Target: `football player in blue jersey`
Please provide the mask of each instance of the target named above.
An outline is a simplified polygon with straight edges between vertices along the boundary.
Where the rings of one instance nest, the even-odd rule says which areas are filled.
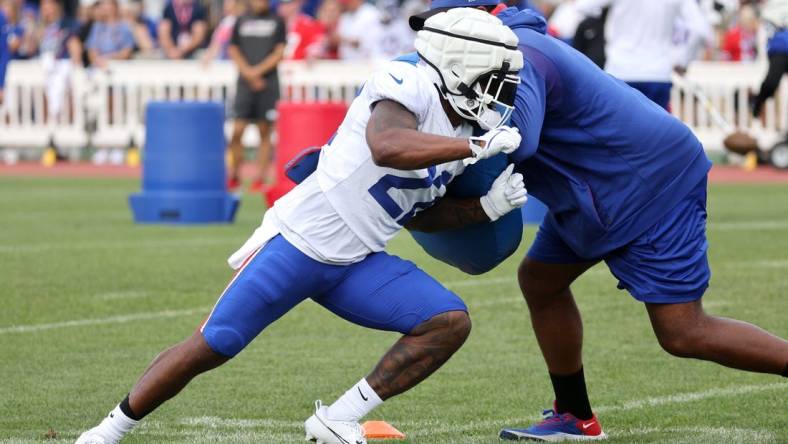
[[[659,344],[671,355],[712,361],[732,368],[787,376],[788,370],[788,342],[751,324],[705,314],[701,300],[710,279],[705,231],[707,174],[711,166],[700,143],[689,128],[634,89],[602,71],[584,56],[559,40],[545,35],[546,21],[531,11],[508,8],[497,14],[516,34],[524,57],[511,124],[523,135],[520,147],[508,156],[524,175],[529,193],[546,204],[549,211],[517,273],[520,285],[530,311],[533,327],[550,374],[555,394],[554,407],[544,421],[531,427],[503,429],[501,438],[555,441],[566,439],[603,439],[605,435],[589,404],[581,355],[583,336],[582,320],[569,287],[575,279],[602,260],[619,281],[618,287],[644,303]],[[420,22],[433,12],[412,17],[410,23],[418,30]]]

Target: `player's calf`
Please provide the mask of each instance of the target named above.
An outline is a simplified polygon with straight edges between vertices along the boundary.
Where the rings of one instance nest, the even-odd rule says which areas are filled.
[[[456,310],[439,314],[419,325],[393,345],[381,359],[367,379],[378,394],[384,400],[408,390],[430,375],[448,360],[464,343],[471,331],[471,321],[467,312]]]
[[[197,375],[217,367],[226,362],[229,358],[216,353],[207,345],[200,332],[195,332],[192,336],[180,343],[166,350],[156,357],[137,382],[128,396],[106,416],[99,425],[85,432],[77,439],[76,444],[114,444],[119,442],[141,419],[178,393]]]
[[[750,371],[785,375],[788,371],[788,341],[772,334],[754,325],[741,321],[708,315],[704,312],[700,299],[692,302],[669,304],[658,304],[650,303],[646,305],[656,337],[664,350],[675,356],[707,360],[730,367]]]
[[[320,444],[361,444],[366,443],[358,421],[386,400],[411,388],[429,376],[448,360],[464,343],[471,331],[471,319],[465,310],[453,310],[438,314],[418,325],[408,334],[399,339],[384,355],[371,373],[348,390],[330,406],[324,406],[317,400],[315,413],[305,423],[305,430],[307,439],[316,441]]]

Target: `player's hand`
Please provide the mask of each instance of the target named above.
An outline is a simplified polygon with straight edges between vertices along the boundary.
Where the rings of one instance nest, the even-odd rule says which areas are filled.
[[[493,183],[491,188],[486,195],[480,198],[481,206],[492,222],[513,210],[521,207],[526,203],[527,199],[526,191],[522,174],[518,173],[513,173],[514,164],[510,164],[498,177]]]
[[[469,140],[469,145],[475,159],[485,159],[496,155],[501,152],[508,154],[513,152],[520,146],[521,138],[518,129],[506,126],[503,126],[493,129],[478,137],[471,137]]]

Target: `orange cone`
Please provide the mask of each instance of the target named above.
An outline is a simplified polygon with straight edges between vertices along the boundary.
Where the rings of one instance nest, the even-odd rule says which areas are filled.
[[[385,421],[367,421],[362,424],[365,437],[369,439],[405,439],[406,435]]]

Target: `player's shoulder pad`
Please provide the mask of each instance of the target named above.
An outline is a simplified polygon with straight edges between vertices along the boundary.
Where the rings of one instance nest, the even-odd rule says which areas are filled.
[[[371,104],[381,100],[389,100],[396,101],[416,115],[419,121],[423,121],[430,107],[430,94],[433,88],[431,83],[416,64],[397,60],[385,63],[375,72],[365,86]]]

